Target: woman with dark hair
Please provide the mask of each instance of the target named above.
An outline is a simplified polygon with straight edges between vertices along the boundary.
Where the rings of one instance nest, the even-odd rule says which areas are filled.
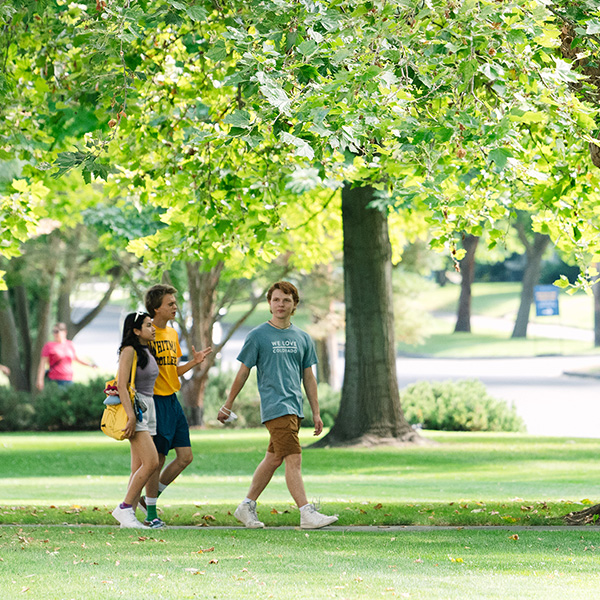
[[[119,363],[117,379],[118,395],[128,415],[128,420],[124,431],[130,442],[131,456],[131,474],[125,498],[111,513],[123,528],[158,528],[165,525],[159,518],[142,524],[135,516],[135,506],[142,490],[149,478],[158,466],[158,456],[152,437],[156,432],[156,415],[153,397],[154,384],[158,373],[158,367],[149,343],[155,339],[155,330],[149,314],[144,312],[129,313],[124,321],[122,341],[119,350]],[[143,411],[141,421],[137,420],[128,389],[135,358],[136,367],[134,385]]]

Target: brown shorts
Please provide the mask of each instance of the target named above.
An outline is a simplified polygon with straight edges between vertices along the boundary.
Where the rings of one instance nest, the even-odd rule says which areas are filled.
[[[265,422],[264,424],[267,428],[270,434],[270,442],[267,451],[274,454],[279,457],[284,457],[288,455],[301,453],[301,448],[298,435],[301,419],[297,415],[289,414]]]

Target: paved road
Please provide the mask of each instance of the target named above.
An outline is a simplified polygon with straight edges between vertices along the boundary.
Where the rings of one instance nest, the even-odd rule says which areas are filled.
[[[600,437],[600,379],[570,376],[565,373],[600,365],[600,355],[589,357],[545,357],[510,359],[456,359],[400,358],[396,361],[400,388],[421,380],[442,380],[475,378],[482,381],[492,396],[515,404],[518,412],[525,421],[529,433],[540,435],[550,435],[580,437]],[[118,307],[110,306],[91,325],[80,333],[74,341],[80,355],[92,357],[105,372],[114,372],[116,365],[116,353],[120,339],[120,328],[124,314]],[[243,331],[232,340],[225,349],[222,361],[224,368],[237,368],[236,358],[244,337]],[[584,336],[588,339],[592,333],[562,329],[564,337]],[[535,335],[556,335],[556,329],[534,330]]]

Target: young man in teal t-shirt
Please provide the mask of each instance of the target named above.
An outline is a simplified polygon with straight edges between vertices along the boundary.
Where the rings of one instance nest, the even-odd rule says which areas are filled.
[[[327,526],[338,520],[336,516],[327,516],[320,513],[307,500],[301,472],[301,450],[298,433],[303,414],[302,384],[304,386],[315,424],[314,435],[320,435],[323,428],[319,410],[316,380],[312,368],[317,362],[314,345],[308,334],[291,324],[291,318],[299,302],[298,290],[291,283],[283,281],[274,284],[267,293],[267,299],[272,317],[269,321],[253,329],[247,337],[238,358],[241,364],[226,401],[218,415],[218,421],[225,422],[230,415],[234,401],[247,381],[251,369],[256,366],[258,386],[261,402],[261,420],[270,432],[270,441],[265,457],[255,470],[250,488],[246,498],[236,509],[234,516],[248,528],[264,528],[256,513],[256,501],[271,479],[278,467],[285,462],[285,475],[288,488],[301,513],[301,528],[315,529]]]

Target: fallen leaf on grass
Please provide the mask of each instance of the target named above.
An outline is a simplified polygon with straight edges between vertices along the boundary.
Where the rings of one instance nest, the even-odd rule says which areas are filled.
[[[205,521],[210,521],[208,520],[216,521],[216,519],[213,515],[207,514],[202,517]]]
[[[215,550],[215,547],[211,547],[206,549],[201,549],[196,552],[199,554],[205,553],[212,552]]]
[[[211,559],[208,564],[218,564],[218,559]]]
[[[280,514],[279,512],[276,508],[272,508],[270,512],[272,514]]]
[[[378,510],[384,507],[383,506],[381,503],[378,503],[378,504],[374,506],[375,511],[376,510]]]
[[[448,555],[448,559],[452,562],[457,563],[464,563],[464,561],[463,559],[459,557],[460,558],[453,558],[452,556]]]
[[[515,541],[519,540],[519,538],[518,534],[514,534],[510,536],[509,535],[509,539],[515,540]]]
[[[501,517],[504,520],[508,522],[513,523],[517,522],[520,519],[517,519],[509,515]]]

